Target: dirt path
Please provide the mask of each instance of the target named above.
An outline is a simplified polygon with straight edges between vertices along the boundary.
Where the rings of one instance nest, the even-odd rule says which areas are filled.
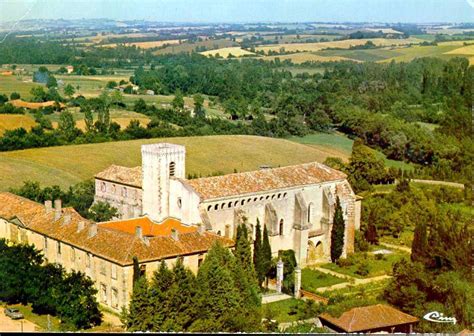
[[[379,244],[386,247],[399,250],[404,252],[411,253],[411,248],[404,246],[391,244],[387,243],[381,242]]]
[[[410,182],[420,183],[437,185],[441,185],[458,188],[464,189],[465,187],[463,184],[459,183],[449,182],[445,181],[431,180],[412,179],[411,178]]]

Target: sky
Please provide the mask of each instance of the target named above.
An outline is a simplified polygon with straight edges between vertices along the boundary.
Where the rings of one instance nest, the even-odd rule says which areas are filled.
[[[431,22],[474,22],[474,0],[0,0],[0,22],[13,21],[38,18],[43,19],[60,19],[107,18],[121,20],[142,20],[168,22],[304,22],[310,21],[329,22],[414,22],[418,23]]]

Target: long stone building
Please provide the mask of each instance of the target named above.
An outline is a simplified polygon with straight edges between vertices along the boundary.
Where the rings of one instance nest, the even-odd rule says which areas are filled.
[[[330,259],[330,235],[336,199],[340,198],[345,222],[344,256],[354,250],[354,232],[359,228],[360,214],[360,198],[353,193],[345,174],[316,162],[292,166],[189,180],[185,178],[185,147],[173,144],[160,143],[142,146],[142,167],[130,168],[113,165],[95,176],[95,201],[106,201],[120,210],[119,218],[106,223],[95,223],[83,218],[72,208],[62,208],[60,199],[40,204],[9,193],[0,193],[0,236],[14,242],[33,244],[43,252],[47,261],[60,263],[68,270],[82,271],[96,282],[99,303],[119,312],[122,306],[127,306],[132,292],[133,272],[133,257],[137,257],[142,271],[150,278],[157,268],[163,259],[171,266],[179,259],[195,273],[210,247],[217,241],[228,247],[233,247],[237,225],[246,224],[254,238],[257,220],[268,228],[273,255],[280,250],[294,249],[299,266]]]
[[[94,201],[105,201],[118,208],[122,219],[127,219],[145,215],[157,223],[173,218],[188,226],[204,225],[206,230],[228,238],[233,238],[238,224],[245,223],[253,234],[257,221],[266,226],[269,232],[273,255],[280,250],[294,249],[298,263],[302,266],[319,261],[326,261],[330,259],[330,234],[336,199],[340,198],[345,220],[345,242],[343,256],[354,250],[354,233],[360,226],[360,197],[356,196],[343,173],[316,162],[292,166],[189,180],[185,178],[185,147],[176,144],[161,143],[142,146],[142,166],[131,168],[113,165],[95,176],[96,195]]]

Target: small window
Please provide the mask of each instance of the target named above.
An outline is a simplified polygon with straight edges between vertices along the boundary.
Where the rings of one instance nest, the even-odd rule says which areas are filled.
[[[118,290],[116,288],[112,288],[111,292],[112,294],[111,300],[111,304],[113,308],[118,308]]]
[[[212,205],[209,205],[207,209],[207,211],[210,211],[212,209]]]
[[[280,192],[277,196],[278,200],[279,199],[281,198],[281,194]]]
[[[70,256],[71,262],[75,262],[76,257],[75,254],[75,249],[71,247],[71,251],[70,249],[71,253]]]
[[[127,197],[127,189],[128,188],[124,187],[122,189],[122,195],[123,197]]]
[[[101,297],[101,301],[105,303],[107,302],[107,286],[105,284],[101,283],[100,286]]]
[[[259,200],[262,201],[264,198],[262,195]]]
[[[144,264],[140,265],[140,276],[145,276],[146,274],[146,265],[142,265]]]
[[[255,202],[259,201],[258,200],[258,198],[256,197],[252,200]]]
[[[46,237],[44,237],[44,248],[43,248],[45,252],[47,252],[48,246],[48,238]]]
[[[106,183],[105,182],[101,182],[101,191],[104,192],[106,191]]]
[[[287,193],[284,193],[283,196],[283,198],[286,198],[287,197]]]
[[[117,268],[116,264],[113,264],[112,262],[111,267],[111,278],[113,279],[117,279]]]
[[[60,256],[61,254],[61,243],[59,242],[57,242],[57,255]]]
[[[251,198],[249,198],[248,200],[247,198],[247,203],[250,203],[251,202]]]
[[[226,204],[224,203],[221,204],[221,209],[224,209]]]
[[[267,195],[266,198],[267,201],[270,197],[270,195]]]
[[[234,206],[238,206],[239,202],[237,201],[235,201],[234,204]]]
[[[279,225],[279,235],[283,235],[284,233],[284,221],[285,220],[281,219]]]
[[[242,207],[245,203],[245,200],[242,200],[241,203]]]
[[[218,232],[217,230],[217,235],[221,236],[222,235],[220,229]]]
[[[175,176],[175,162],[171,162],[169,165],[169,176],[171,177]]]
[[[116,186],[114,183],[112,186],[112,193],[115,194],[116,192]]]
[[[232,202],[229,202],[228,204],[228,208],[231,208],[232,206]]]
[[[217,203],[216,205],[215,203],[214,210],[218,210],[219,209],[219,205]]]
[[[204,259],[204,254],[199,254],[198,259],[198,268],[200,267]]]
[[[89,253],[87,253],[86,260],[86,267],[89,268],[91,267],[91,254]]]
[[[182,204],[182,200],[180,196],[177,200],[178,209],[179,207],[181,210]]]
[[[100,263],[100,272],[102,275],[106,275],[106,261],[102,260]]]

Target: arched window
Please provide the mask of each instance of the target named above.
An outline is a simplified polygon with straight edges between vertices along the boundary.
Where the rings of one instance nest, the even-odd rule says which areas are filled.
[[[175,176],[175,162],[171,162],[169,165],[169,175],[170,177]]]
[[[283,235],[284,220],[282,219],[281,218],[279,225],[279,235]]]
[[[221,205],[221,209],[224,209],[225,205],[225,203],[222,203]]]
[[[245,204],[245,200],[241,200],[241,205],[243,206]]]
[[[217,203],[216,205],[215,203],[214,210],[218,210],[219,209],[219,205]]]
[[[311,223],[312,222],[312,218],[314,210],[314,204],[312,203],[311,202],[308,206],[307,219],[308,223]]]
[[[207,211],[210,211],[212,209],[212,205],[209,205],[207,209]]]
[[[228,204],[228,208],[231,208],[232,206],[232,202],[229,202]]]
[[[234,203],[235,208],[237,205],[238,207],[238,203],[240,202],[236,201]]]
[[[101,182],[101,191],[104,192],[106,191],[106,183],[105,182]]]

